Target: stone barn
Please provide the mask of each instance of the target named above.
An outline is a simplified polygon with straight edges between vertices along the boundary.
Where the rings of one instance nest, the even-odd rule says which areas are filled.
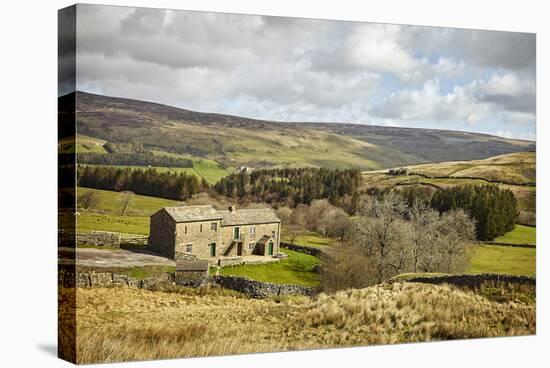
[[[150,225],[150,234],[148,242],[151,250],[168,258],[179,260],[196,258],[201,259],[214,260],[225,257],[256,255],[270,257],[279,252],[281,222],[272,209],[243,209],[237,210],[235,206],[231,206],[226,210],[218,210],[209,204],[201,206],[185,206],[165,207],[151,216]]]
[[[197,260],[195,261],[183,261],[177,262],[175,273],[175,280],[176,284],[186,286],[197,287],[203,285],[207,283],[208,279],[209,261],[203,261]]]

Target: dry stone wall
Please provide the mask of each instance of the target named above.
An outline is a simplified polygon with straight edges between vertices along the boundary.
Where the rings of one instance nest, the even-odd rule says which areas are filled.
[[[85,233],[77,233],[76,236],[77,244],[81,244],[99,246],[120,247],[121,241],[121,235],[118,233],[105,232],[95,231]]]
[[[163,273],[143,279],[136,279],[126,275],[109,272],[89,271],[91,272],[74,272],[61,268],[58,274],[58,285],[64,287],[98,287],[121,286],[125,286],[139,288],[147,288],[159,285],[165,283],[174,283],[174,273]]]
[[[264,298],[276,296],[295,295],[303,295],[311,297],[318,294],[319,290],[315,288],[298,285],[276,284],[247,279],[243,277],[217,275],[219,276],[212,276],[211,279],[212,283],[218,285],[223,288],[234,290],[243,293],[252,298]]]
[[[450,275],[428,276],[418,276],[407,278],[401,281],[437,284],[449,284],[457,286],[475,288],[473,287],[478,287],[486,283],[490,283],[501,284],[501,283],[510,284],[536,285],[536,277],[514,275],[494,274],[477,274],[469,275],[463,274],[465,275]]]
[[[285,242],[281,242],[281,248],[283,248],[310,255],[317,257],[321,256],[322,252],[323,251],[319,248],[312,247],[306,246],[290,243]]]
[[[192,287],[199,287],[207,284],[209,280],[208,275],[208,271],[175,271],[174,282],[178,285]]]

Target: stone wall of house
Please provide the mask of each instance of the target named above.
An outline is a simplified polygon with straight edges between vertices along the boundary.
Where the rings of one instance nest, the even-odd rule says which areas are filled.
[[[211,277],[211,282],[223,288],[234,290],[243,293],[248,296],[254,298],[264,298],[276,296],[295,295],[303,295],[313,297],[320,291],[315,288],[298,285],[282,285],[248,279],[243,277],[217,275]]]
[[[164,210],[161,210],[150,217],[150,233],[148,241],[148,245],[150,249],[158,254],[171,259],[174,258],[175,231],[176,231],[175,223],[168,213]]]
[[[323,251],[319,248],[306,246],[294,244],[293,243],[281,242],[281,248],[287,249],[306,254],[311,255],[317,257],[321,256],[322,252]]]
[[[216,256],[220,255],[221,246],[220,229],[220,220],[213,220],[209,221],[202,221],[187,223],[180,223],[176,224],[175,252],[187,253],[187,245],[191,245],[192,249],[191,253],[199,258],[205,259],[211,257],[211,244],[215,244],[216,250]],[[215,223],[215,230],[212,229],[212,224]]]
[[[503,284],[507,284],[536,285],[536,277],[515,275],[495,274],[462,274],[460,275],[448,275],[426,276],[416,276],[404,278],[397,278],[393,281],[399,281],[414,282],[436,284],[449,284],[462,287],[467,287],[472,288],[479,287],[484,284],[491,283],[496,285]]]
[[[269,223],[267,224],[256,224],[228,226],[223,226],[221,235],[222,239],[222,244],[224,251],[222,254],[225,254],[225,250],[230,246],[232,241],[241,242],[242,244],[242,255],[249,255],[251,254],[268,256],[268,247],[258,247],[256,243],[265,235],[270,236],[274,235],[273,240],[273,254],[275,254],[279,251],[280,223]],[[227,255],[230,256],[238,256],[238,248],[236,244]],[[238,226],[240,235],[238,240],[234,239],[234,230]]]

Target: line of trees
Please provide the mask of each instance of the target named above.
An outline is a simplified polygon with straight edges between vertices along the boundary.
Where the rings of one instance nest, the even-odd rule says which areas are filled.
[[[466,270],[470,256],[470,251],[475,234],[475,224],[463,209],[453,209],[441,214],[424,203],[417,202],[410,207],[399,194],[391,192],[383,197],[362,197],[361,207],[359,216],[353,220],[349,235],[343,243],[327,250],[321,274],[321,279],[324,289],[328,291],[351,288],[360,288],[386,281],[392,277],[406,272],[433,272],[458,273]]]
[[[119,143],[112,142],[108,142],[103,145],[103,147],[106,151],[110,153],[140,153],[147,152],[142,142],[131,143],[127,143],[117,142]]]
[[[517,201],[514,195],[510,190],[502,189],[495,185],[467,185],[465,186],[458,186],[440,190],[435,192],[432,197],[430,203],[432,207],[442,213],[457,209],[463,209],[470,215],[475,222],[477,239],[486,241],[491,240],[514,229],[519,213],[517,206]]]
[[[360,171],[355,169],[348,169],[344,170],[321,168],[285,168],[283,169],[257,170],[251,173],[243,172],[233,174],[222,179],[215,185],[215,190],[220,194],[233,198],[245,198],[270,203],[285,202],[292,207],[298,204],[310,204],[313,200],[327,198],[332,204],[336,203],[344,196],[350,196],[357,190],[361,179]]]
[[[204,180],[200,181],[196,176],[183,173],[160,172],[155,169],[140,170],[142,169],[115,168],[102,166],[79,166],[77,172],[78,186],[100,189],[118,191],[130,191],[137,194],[153,196],[177,200],[185,200],[190,198],[195,194],[208,189],[208,185]]]
[[[95,153],[79,153],[77,159],[78,163],[84,164],[101,165],[117,165],[140,166],[176,167],[185,168],[193,167],[193,163],[192,160],[168,156],[155,155],[150,152],[143,152],[141,153],[111,153],[107,154]]]

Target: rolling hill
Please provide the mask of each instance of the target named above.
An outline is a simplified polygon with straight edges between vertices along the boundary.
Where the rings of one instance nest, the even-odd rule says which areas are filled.
[[[536,157],[535,152],[519,152],[517,153],[505,154],[481,160],[463,161],[447,162],[408,166],[409,171],[435,177],[439,177],[444,176],[454,178],[470,178],[474,177],[494,181],[499,181],[523,184],[534,183],[536,180]]]
[[[356,124],[266,121],[234,116],[192,111],[149,102],[77,92],[77,121],[80,134],[110,142],[139,143],[152,150],[180,154],[217,161],[224,167],[245,165],[257,168],[282,167],[302,167],[357,168],[368,170],[441,161],[483,159],[501,154],[534,150],[534,142],[507,139],[486,134],[428,129],[389,127]],[[65,95],[60,99],[72,99],[75,95]]]
[[[520,210],[527,213],[536,213],[536,152],[519,152],[501,155],[480,160],[444,162],[407,166],[408,171],[407,175],[389,175],[387,170],[365,171],[362,176],[362,190],[395,188],[399,189],[409,187],[424,188],[428,190],[434,190],[459,185],[470,184],[481,185],[485,184],[498,185],[502,188],[511,190],[518,200],[518,205]]]

